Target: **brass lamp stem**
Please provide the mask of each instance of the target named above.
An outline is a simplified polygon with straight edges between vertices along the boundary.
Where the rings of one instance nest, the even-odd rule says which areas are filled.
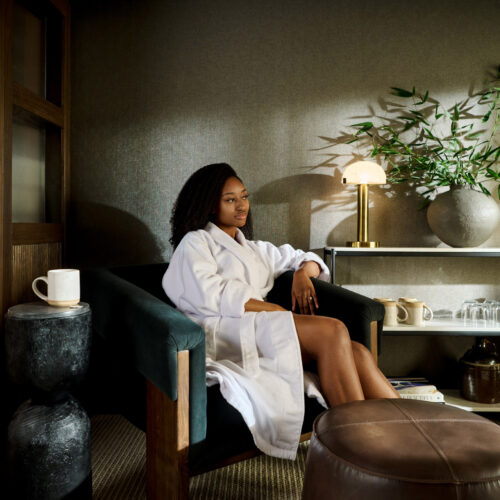
[[[377,242],[368,241],[368,202],[369,204],[368,188],[368,184],[359,184],[358,187],[357,214],[357,235],[358,241],[350,242],[345,243],[349,247],[368,247],[372,248],[380,246]]]
[[[357,230],[357,237],[359,242],[366,242],[368,239],[368,184],[359,184],[358,187],[358,207]]]

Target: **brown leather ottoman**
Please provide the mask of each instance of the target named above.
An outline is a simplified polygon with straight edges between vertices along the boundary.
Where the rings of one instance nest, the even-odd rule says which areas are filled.
[[[500,500],[500,426],[480,416],[442,404],[400,399],[384,399],[349,403],[341,405],[325,412],[316,418],[307,458],[302,500],[348,499],[357,500],[404,500],[423,499]]]

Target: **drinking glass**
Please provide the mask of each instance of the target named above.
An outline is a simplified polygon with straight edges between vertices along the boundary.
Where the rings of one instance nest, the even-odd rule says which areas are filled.
[[[461,307],[461,316],[464,326],[472,326],[472,308],[478,304],[477,300],[473,299],[469,299],[471,300],[464,300]]]
[[[470,308],[470,312],[471,326],[479,328],[489,326],[490,316],[490,309],[488,304],[478,302],[477,304],[472,304]]]
[[[490,325],[493,327],[500,325],[500,302],[496,301],[491,301],[488,305],[490,312]]]

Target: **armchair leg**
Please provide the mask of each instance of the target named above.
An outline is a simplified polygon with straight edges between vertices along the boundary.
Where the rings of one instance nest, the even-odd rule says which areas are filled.
[[[146,457],[147,467],[147,500],[187,500],[189,496],[189,468],[188,464],[189,450],[189,351],[180,351],[178,355],[178,398],[174,402],[153,384],[147,380],[147,431],[146,435],[147,449]]]

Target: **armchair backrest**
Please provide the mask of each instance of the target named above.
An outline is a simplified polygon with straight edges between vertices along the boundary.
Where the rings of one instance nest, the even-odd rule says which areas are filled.
[[[149,293],[173,306],[172,302],[169,300],[164,291],[161,284],[161,279],[168,267],[168,262],[163,263],[159,263],[135,266],[128,266],[115,268],[111,268],[110,271],[114,274],[130,282]]]

